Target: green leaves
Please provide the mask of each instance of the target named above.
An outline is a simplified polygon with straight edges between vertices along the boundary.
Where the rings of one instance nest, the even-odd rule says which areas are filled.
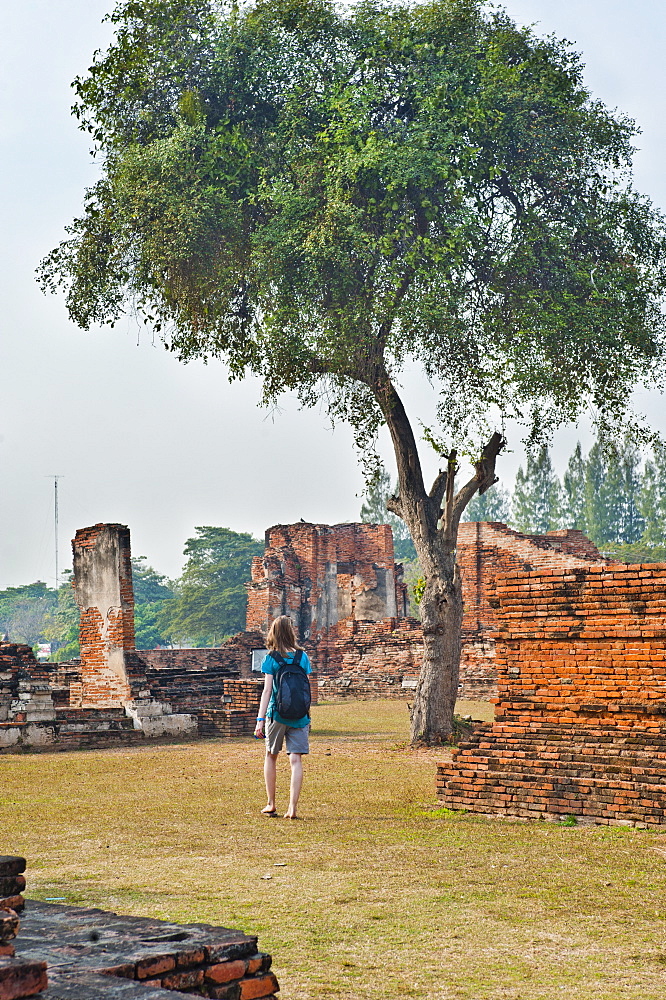
[[[154,616],[157,627],[173,641],[188,643],[195,646],[206,646],[222,642],[223,637],[244,630],[247,595],[245,584],[250,578],[251,558],[263,554],[263,545],[246,533],[238,533],[226,528],[206,526],[195,528],[196,535],[187,540],[184,552],[188,558],[181,578],[174,583],[175,597],[162,601]]]
[[[97,55],[88,76],[76,82],[77,112],[106,155],[105,177],[88,195],[84,214],[42,267],[41,280],[49,290],[65,284],[70,313],[77,323],[114,322],[128,301],[153,319],[168,346],[181,356],[224,359],[233,378],[249,370],[263,375],[267,400],[287,386],[298,388],[304,402],[321,397],[322,380],[327,378],[331,412],[350,420],[367,442],[382,419],[376,404],[380,371],[395,377],[409,357],[420,365],[441,394],[449,439],[461,437],[480,415],[498,410],[525,422],[533,440],[590,407],[618,419],[636,380],[655,378],[664,357],[664,322],[660,304],[666,284],[666,230],[659,214],[628,187],[634,125],[591,99],[584,86],[580,60],[566,43],[537,37],[479,3],[442,0],[426,5],[360,3],[344,8],[312,0],[272,0],[238,8],[201,0],[119,4],[112,17],[118,36],[108,52]],[[369,395],[350,390],[350,382],[369,387]]]

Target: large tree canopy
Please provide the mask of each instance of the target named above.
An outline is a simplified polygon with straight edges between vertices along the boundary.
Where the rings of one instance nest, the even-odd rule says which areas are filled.
[[[233,379],[251,371],[263,376],[267,401],[290,387],[306,405],[325,399],[333,416],[351,420],[361,449],[370,445],[381,422],[388,424],[396,452],[400,490],[391,507],[410,528],[427,583],[420,609],[427,639],[423,673],[412,722],[415,735],[446,734],[457,680],[455,633],[462,605],[455,568],[456,527],[467,502],[492,484],[501,435],[491,438],[469,483],[453,493],[454,454],[428,493],[413,432],[397,391],[406,362],[416,363],[438,392],[438,425],[428,436],[443,453],[508,415],[522,420],[533,441],[590,408],[602,420],[621,416],[634,383],[657,376],[663,354],[664,326],[660,300],[666,281],[664,224],[649,202],[632,191],[628,177],[635,126],[591,98],[583,83],[581,62],[566,43],[537,37],[476,0],[437,0],[428,4],[361,2],[339,7],[324,0],[270,0],[239,5],[208,0],[124,0],[112,16],[117,39],[77,84],[76,112],[104,155],[103,177],[86,195],[85,212],[41,268],[45,287],[66,286],[70,315],[82,326],[115,320],[128,305],[149,319],[180,358],[220,358]],[[439,701],[448,707],[434,717],[422,707]],[[432,679],[446,675],[446,693]]]

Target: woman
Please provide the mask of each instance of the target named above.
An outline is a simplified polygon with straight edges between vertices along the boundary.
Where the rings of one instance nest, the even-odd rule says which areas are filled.
[[[297,718],[287,718],[279,714],[277,701],[278,673],[289,665],[295,665],[290,672],[294,675],[296,696],[301,679],[298,674],[299,668],[306,675],[311,673],[312,668],[307,654],[298,646],[290,618],[284,615],[275,619],[270,627],[267,639],[268,654],[263,661],[261,669],[265,675],[264,686],[254,735],[258,738],[266,737],[266,753],[264,765],[264,774],[268,801],[261,813],[268,817],[277,817],[275,801],[277,757],[285,741],[291,765],[290,802],[284,818],[297,820],[297,806],[301,790],[303,777],[302,756],[309,752],[309,739],[310,717],[308,711]],[[304,694],[309,707],[309,683],[306,679],[301,686]]]

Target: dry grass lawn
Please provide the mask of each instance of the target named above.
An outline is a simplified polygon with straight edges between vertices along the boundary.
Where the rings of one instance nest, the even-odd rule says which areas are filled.
[[[388,701],[321,705],[314,710],[313,752],[307,761],[301,823],[262,818],[262,745],[249,739],[119,750],[1,757],[0,853],[22,853],[29,859],[27,895],[36,898],[66,897],[67,901],[172,920],[214,922],[259,934],[260,947],[272,953],[284,1000],[404,1000],[456,1000],[573,998],[662,1000],[666,986],[666,835],[623,828],[579,827],[500,821],[438,809],[434,796],[435,755],[408,749],[406,705]],[[287,761],[280,759],[280,805],[286,805]]]

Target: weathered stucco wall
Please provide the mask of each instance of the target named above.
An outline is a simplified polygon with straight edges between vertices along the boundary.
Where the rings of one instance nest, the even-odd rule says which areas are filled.
[[[119,524],[99,524],[77,531],[73,542],[74,578],[76,600],[81,612],[80,636],[81,688],[78,700],[74,691],[70,692],[70,702],[81,707],[115,707],[132,697],[130,681],[126,670],[125,653],[134,649],[134,607],[129,528]]]

